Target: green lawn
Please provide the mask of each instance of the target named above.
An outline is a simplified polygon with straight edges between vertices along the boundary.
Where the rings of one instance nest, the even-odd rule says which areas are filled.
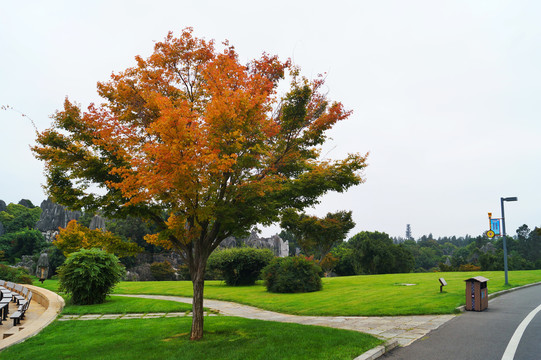
[[[77,305],[67,304],[62,313],[64,315],[70,314],[71,315],[78,314],[82,315],[87,314],[118,314],[137,313],[188,312],[192,310],[191,304],[180,303],[173,301],[158,300],[138,298],[132,298],[117,296],[109,296],[104,304],[88,305]]]
[[[203,340],[194,342],[189,340],[191,318],[175,318],[78,321],[56,321],[37,335],[0,353],[0,359],[98,359],[131,360],[135,358],[139,360],[152,359],[225,359],[229,360],[266,359],[352,359],[382,342],[372,336],[352,331],[313,326],[272,322],[218,316],[205,318],[205,334]]]
[[[202,341],[193,342],[188,340],[191,323],[191,317],[128,320],[56,321],[37,335],[0,353],[0,359],[133,359],[241,359],[352,359],[382,342],[372,336],[345,330],[217,316],[205,318],[205,335]],[[323,291],[303,294],[269,294],[262,284],[245,287],[229,287],[219,281],[206,281],[205,297],[237,302],[285,313],[312,315],[389,315],[450,313],[465,302],[465,279],[478,275],[487,276],[489,293],[504,290],[503,272],[487,272],[453,273],[426,273],[344,277],[323,279]],[[174,302],[111,296],[105,304],[90,306],[67,306],[63,314],[71,314],[187,311],[191,306]],[[192,296],[192,283],[185,281],[172,282],[122,282],[114,289],[117,294],[150,294]],[[513,287],[541,281],[541,270],[509,272],[509,280]],[[58,281],[48,280],[42,286],[58,292]],[[448,284],[443,293],[439,292],[438,277],[444,277]]]
[[[268,293],[262,284],[245,287],[230,287],[219,281],[207,281],[205,287],[205,298],[233,301],[283,313],[305,315],[339,315],[362,316],[404,315],[452,313],[456,307],[465,304],[465,285],[464,280],[472,276],[480,275],[489,279],[488,286],[489,294],[505,289],[503,271],[486,272],[415,273],[327,278],[323,279],[323,291],[300,294],[278,294]],[[122,282],[115,289],[115,293],[134,294],[156,294],[186,296],[192,296],[192,284],[186,280],[175,282]],[[510,288],[541,281],[541,270],[509,272]],[[448,284],[443,293],[439,292],[439,277],[444,277]],[[417,285],[409,286],[400,285],[405,283]]]
[[[264,309],[285,313],[305,315],[338,315],[361,316],[404,315],[452,313],[455,308],[465,303],[465,279],[474,276],[481,275],[489,279],[488,286],[489,294],[504,289],[504,273],[500,271],[487,272],[414,273],[327,278],[323,279],[323,291],[299,294],[269,294],[261,283],[254,286],[240,287],[230,287],[219,281],[205,281],[205,298],[231,301],[254,306]],[[116,294],[151,294],[185,296],[192,297],[192,284],[188,281],[177,281],[173,282],[121,282],[115,289]],[[541,269],[530,271],[509,271],[510,288],[541,281]],[[444,277],[448,284],[443,293],[439,292],[439,277]],[[49,280],[43,285],[55,292],[57,288],[57,282]],[[417,284],[412,286],[399,285],[404,283]]]

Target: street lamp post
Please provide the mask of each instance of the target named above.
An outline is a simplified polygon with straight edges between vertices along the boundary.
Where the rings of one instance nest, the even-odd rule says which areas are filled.
[[[507,254],[506,233],[505,223],[504,206],[504,202],[507,201],[516,201],[519,199],[516,197],[509,197],[505,198],[501,197],[501,205],[502,227],[503,244],[504,254],[504,261],[505,281],[505,285],[508,285],[508,271]]]

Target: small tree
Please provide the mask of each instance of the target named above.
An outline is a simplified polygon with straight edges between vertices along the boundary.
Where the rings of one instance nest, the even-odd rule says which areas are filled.
[[[121,238],[108,231],[103,231],[99,229],[92,230],[80,224],[75,220],[71,220],[68,224],[65,229],[61,229],[53,244],[61,250],[65,256],[81,249],[100,248],[110,253],[112,253],[120,257],[133,256],[142,251],[142,249],[136,243],[125,241]]]
[[[81,249],[80,251],[70,254],[63,265],[59,268],[58,275],[59,273],[60,290],[64,291],[72,296],[72,304],[86,305],[103,303],[107,295],[122,278],[125,273],[125,269],[119,262],[117,257],[102,250],[93,248],[95,249]]]
[[[413,256],[406,246],[402,245],[395,245],[388,234],[381,232],[370,232],[364,231],[355,235],[347,241],[347,246],[353,249],[354,265],[356,274],[381,274],[405,272],[410,272],[414,266],[414,261]],[[424,248],[428,250],[432,249]]]
[[[306,255],[314,255],[320,264],[334,245],[343,241],[347,234],[355,225],[352,219],[352,212],[340,211],[333,213],[329,213],[323,218],[307,215],[303,213],[299,214],[294,209],[288,209],[284,214],[282,218],[281,227],[292,233],[295,237]]]

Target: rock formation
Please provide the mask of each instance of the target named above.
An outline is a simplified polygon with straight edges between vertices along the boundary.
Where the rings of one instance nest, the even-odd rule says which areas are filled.
[[[90,230],[100,229],[104,231],[106,230],[105,219],[102,217],[98,215],[94,215],[94,216],[91,220],[89,227]]]
[[[269,249],[273,252],[275,256],[281,257],[285,257],[289,255],[289,245],[288,241],[283,241],[277,234],[269,238],[260,238],[256,232],[252,232],[249,237],[238,241],[233,237],[226,238],[219,246],[226,248],[236,247],[238,243],[242,243],[246,244],[246,246],[259,249]]]
[[[485,254],[488,253],[494,253],[496,252],[496,248],[493,243],[490,242],[484,245],[480,248],[480,251]]]
[[[78,220],[82,213],[78,211],[69,211],[66,207],[53,203],[49,198],[41,203],[41,207],[42,211],[40,219],[37,223],[35,228],[42,232],[48,242],[52,242],[58,233],[58,228],[60,227],[65,228],[70,220]]]
[[[31,255],[22,255],[21,260],[20,262],[15,265],[15,267],[23,267],[27,269],[30,275],[35,275],[34,271],[35,267],[36,264]]]
[[[36,275],[41,279],[39,280],[44,280],[48,278],[49,270],[49,263],[48,256],[47,252],[42,252],[44,253],[41,253],[37,263],[36,266]]]

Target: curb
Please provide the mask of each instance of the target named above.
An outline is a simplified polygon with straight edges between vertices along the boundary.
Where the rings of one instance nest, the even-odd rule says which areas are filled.
[[[386,342],[382,345],[376,347],[362,354],[354,359],[355,360],[374,360],[376,359],[395,348],[399,345],[397,340],[391,340]]]

